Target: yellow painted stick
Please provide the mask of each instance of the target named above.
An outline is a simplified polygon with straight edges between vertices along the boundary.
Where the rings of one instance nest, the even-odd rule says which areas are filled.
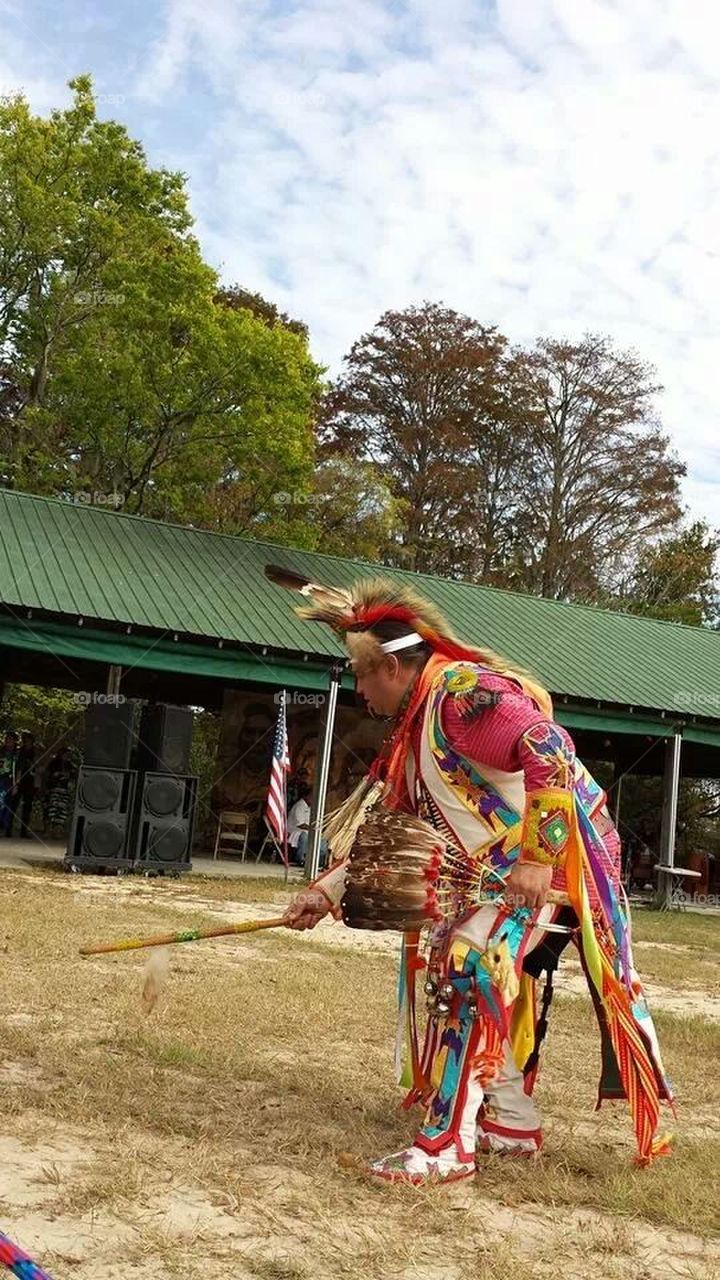
[[[283,926],[284,918],[275,918],[266,920],[241,922],[219,927],[184,930],[164,935],[157,935],[145,938],[130,938],[107,943],[82,946],[79,950],[80,955],[87,956],[110,953],[189,942],[205,939],[253,932]]]
[[[95,944],[83,946],[78,950],[81,956],[104,954],[190,942],[205,939],[249,933],[283,926],[286,921],[282,917],[265,920],[240,922],[220,927],[184,930],[164,935],[157,935],[145,938],[135,938],[123,939],[108,943]],[[551,890],[547,896],[547,901],[554,905],[569,905],[568,894]],[[501,903],[503,898],[480,897],[478,901],[491,901]]]

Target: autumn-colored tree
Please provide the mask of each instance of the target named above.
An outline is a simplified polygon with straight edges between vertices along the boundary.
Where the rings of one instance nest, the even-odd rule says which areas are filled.
[[[516,364],[499,332],[439,304],[428,304],[385,313],[373,330],[355,342],[344,362],[343,372],[326,397],[320,435],[324,456],[335,454],[373,462],[394,497],[403,503],[405,515],[397,537],[386,548],[386,557],[416,571],[450,573],[488,571],[493,566],[511,513],[496,497],[511,490],[523,441],[519,427],[522,396],[515,394],[514,375]]]

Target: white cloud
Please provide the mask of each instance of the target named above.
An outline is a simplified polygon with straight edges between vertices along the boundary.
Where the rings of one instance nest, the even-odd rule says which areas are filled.
[[[23,13],[22,0],[0,0],[0,97],[9,97],[22,92],[38,113],[46,115],[55,108],[65,105],[69,98],[66,81],[72,76],[73,70],[64,71],[55,46],[47,44],[32,19]],[[53,70],[42,69],[35,59],[26,56],[30,44]]]
[[[693,473],[685,491],[694,511],[716,518],[720,485],[720,394],[716,372],[720,322],[720,63],[720,10],[709,0],[443,0],[241,0],[170,0],[152,16],[161,33],[147,42],[139,32],[133,52],[135,91],[154,138],[153,159],[179,164],[188,172],[201,241],[226,278],[260,289],[309,323],[317,356],[336,367],[344,350],[387,309],[430,297],[457,306],[524,342],[539,334],[576,335],[587,329],[608,333],[655,363],[665,388],[660,407],[667,428]],[[199,113],[206,126],[199,147],[161,141],[177,113]]]

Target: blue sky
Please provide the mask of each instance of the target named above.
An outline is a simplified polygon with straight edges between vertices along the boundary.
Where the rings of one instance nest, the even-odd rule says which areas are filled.
[[[372,325],[383,310],[431,297],[499,326],[514,341],[604,331],[656,364],[665,389],[657,405],[665,426],[691,473],[684,490],[690,510],[720,524],[720,249],[720,7],[712,0],[261,0],[58,0],[0,0],[0,91],[24,90],[38,111],[66,102],[65,80],[83,70],[93,73],[102,115],[118,117],[143,141],[151,161],[185,171],[203,250],[226,279],[259,290],[310,325],[315,356],[335,370],[353,339]]]

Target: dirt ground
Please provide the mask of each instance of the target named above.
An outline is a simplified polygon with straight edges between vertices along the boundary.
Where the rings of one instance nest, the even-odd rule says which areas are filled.
[[[560,1273],[576,1280],[720,1277],[720,1118],[714,1101],[720,1045],[720,921],[692,916],[637,916],[634,948],[656,1012],[665,1058],[682,1103],[677,1121],[668,1116],[675,1154],[645,1171],[634,1168],[630,1128],[624,1106],[593,1111],[598,1071],[597,1031],[575,962],[564,963],[538,1093],[546,1122],[546,1151],[536,1163],[487,1160],[474,1182],[421,1190],[376,1186],[363,1178],[362,1159],[403,1146],[416,1120],[400,1110],[392,1071],[395,935],[357,933],[328,922],[309,935],[274,932],[173,948],[158,1004],[148,1016],[140,1001],[148,953],[79,959],[79,943],[229,919],[273,917],[287,900],[277,883],[215,881],[153,882],[8,871],[0,874],[1,1082],[4,1114],[0,1137],[0,1225],[59,1280],[283,1279],[501,1280],[515,1274],[548,1280]]]

